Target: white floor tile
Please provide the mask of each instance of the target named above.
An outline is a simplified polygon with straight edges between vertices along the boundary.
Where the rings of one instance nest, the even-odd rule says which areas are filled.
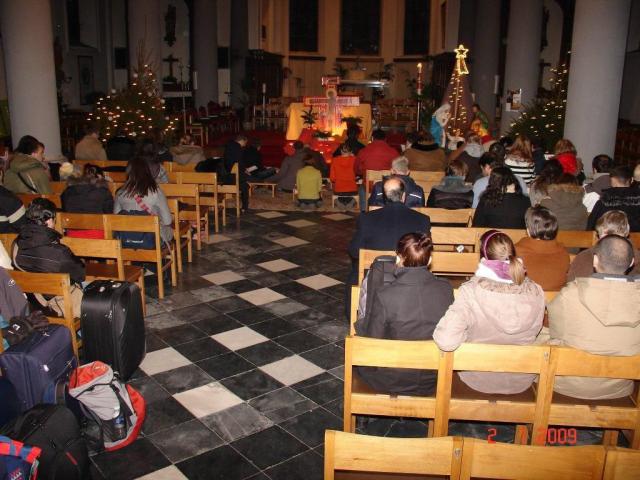
[[[343,283],[330,277],[326,276],[322,274],[318,274],[313,276],[302,278],[296,281],[306,286],[318,290]]]
[[[217,285],[222,285],[246,279],[244,277],[234,272],[229,270],[223,271],[205,275],[202,276],[202,278],[213,283]]]
[[[309,226],[316,225],[316,223],[303,219],[299,219],[301,220],[296,220],[287,222],[283,222],[288,225],[296,228],[300,228]]]
[[[292,247],[306,244],[310,243],[308,241],[292,236],[287,236],[289,237],[285,237],[277,239],[273,239],[272,241],[281,245],[285,247]]]
[[[219,243],[232,240],[233,239],[229,237],[221,234],[210,234],[209,236],[209,240],[207,243],[206,239],[202,239],[204,243],[213,244]]]
[[[257,264],[257,266],[263,268],[272,272],[279,272],[295,268],[300,265],[281,259],[274,260]]]
[[[339,213],[333,213],[335,214],[330,214],[322,217],[328,219],[332,220],[337,221],[345,220],[353,218],[351,216]]]
[[[212,336],[212,338],[229,349],[234,351],[237,350],[264,342],[268,340],[268,338],[245,326],[240,328],[226,331]]]
[[[173,396],[179,402],[196,417],[200,418],[237,405],[244,401],[218,383],[219,382],[214,382],[194,389],[179,393]]]
[[[286,216],[286,215],[280,212],[274,211],[269,211],[265,212],[258,213],[255,215],[268,219],[277,218],[281,217]]]
[[[293,355],[284,359],[259,367],[263,371],[285,385],[291,385],[315,376],[325,372],[325,370],[297,355]]]
[[[182,473],[175,465],[172,465],[143,476],[136,479],[138,480],[188,480]]]
[[[140,367],[147,375],[152,375],[174,369],[182,366],[191,365],[190,361],[174,349],[170,347],[147,353]]]
[[[262,305],[286,298],[285,296],[268,288],[262,288],[260,289],[242,293],[238,295],[241,298],[258,306]]]

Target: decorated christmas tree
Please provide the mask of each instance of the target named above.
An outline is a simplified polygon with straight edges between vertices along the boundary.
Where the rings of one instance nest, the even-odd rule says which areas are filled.
[[[444,95],[443,104],[448,102],[451,108],[451,116],[447,126],[448,133],[455,136],[462,135],[464,136],[470,125],[472,118],[472,108],[473,101],[471,96],[468,77],[469,71],[465,61],[468,50],[462,45],[455,49],[456,57],[456,63],[450,80]]]
[[[545,91],[543,95],[528,104],[521,115],[511,123],[510,136],[522,134],[530,138],[538,137],[546,149],[553,148],[556,142],[562,138],[564,127],[568,80],[568,65],[565,61],[556,68],[551,69],[553,75],[550,81],[550,89]]]
[[[165,114],[164,107],[164,101],[161,97],[153,70],[144,51],[144,44],[141,42],[138,52],[138,64],[133,73],[131,81],[128,87],[120,91],[112,90],[111,94],[99,99],[96,103],[94,112],[89,114],[89,120],[97,125],[103,138],[107,139],[121,131],[127,136],[134,137],[149,135],[156,129],[160,129],[166,135],[172,133],[176,126],[176,121]]]

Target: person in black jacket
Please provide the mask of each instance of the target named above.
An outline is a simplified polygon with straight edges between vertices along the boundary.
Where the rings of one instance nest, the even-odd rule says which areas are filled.
[[[15,251],[14,262],[18,269],[30,272],[49,273],[68,273],[73,283],[81,284],[85,279],[85,266],[81,259],[75,256],[71,250],[60,242],[62,235],[53,229],[55,223],[56,207],[50,200],[42,198],[36,198],[30,205],[26,213],[28,223],[22,226],[14,247]]]
[[[25,209],[20,199],[11,191],[0,185],[0,233],[14,233],[18,231],[21,226],[26,222],[25,213]]]
[[[400,156],[393,160],[391,166],[391,174],[397,178],[401,179],[404,185],[405,193],[405,199],[404,204],[409,208],[425,206],[425,194],[423,188],[415,183],[415,181],[410,177],[409,160],[404,156]],[[368,202],[368,206],[382,206],[386,203],[383,189],[383,182],[390,177],[385,177],[382,181],[374,183]]]
[[[640,188],[636,185],[632,185],[633,173],[629,167],[622,166],[612,169],[610,173],[611,188],[603,190],[601,197],[596,203],[588,219],[587,226],[587,230],[594,230],[597,220],[606,212],[612,210],[620,210],[626,213],[628,218],[631,232],[640,232]]]
[[[249,199],[247,177],[246,171],[247,166],[244,157],[244,150],[248,142],[247,136],[241,134],[236,136],[234,140],[229,141],[225,146],[223,158],[224,158],[224,166],[228,175],[224,183],[227,184],[236,183],[231,173],[234,164],[238,164],[239,180],[239,184],[241,195],[242,211],[246,212],[249,208]]]
[[[105,149],[109,160],[123,160],[127,161],[134,157],[135,151],[135,141],[125,135],[124,131],[118,131],[116,135],[107,140]]]
[[[433,246],[430,236],[423,233],[407,233],[400,238],[396,247],[397,260],[394,281],[375,292],[370,313],[355,323],[356,334],[360,336],[398,340],[431,340],[436,326],[454,300],[452,287],[448,281],[436,277],[427,269],[430,263]],[[405,395],[429,395],[434,393],[437,380],[436,371],[366,367],[360,367],[357,372],[367,384],[378,392]]]
[[[77,213],[113,213],[114,202],[102,169],[98,166],[90,164],[85,164],[82,177],[75,177],[71,176],[67,181],[67,187],[63,192],[61,196],[62,206],[63,211]]]
[[[492,170],[487,188],[483,193],[475,212],[472,224],[473,227],[485,227],[513,229],[525,229],[525,214],[530,206],[530,199],[523,195],[521,186],[509,167],[499,167]]]
[[[441,183],[433,187],[427,200],[427,207],[451,209],[464,209],[472,207],[474,195],[472,186],[465,183],[465,179],[468,173],[468,167],[466,163],[459,159],[455,159],[447,168],[446,174]]]

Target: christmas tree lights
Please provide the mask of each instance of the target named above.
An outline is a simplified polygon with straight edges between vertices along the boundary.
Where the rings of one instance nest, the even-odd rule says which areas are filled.
[[[469,87],[468,77],[469,71],[466,62],[467,53],[470,50],[461,45],[455,51],[456,55],[456,64],[454,69],[446,91],[443,103],[449,103],[451,107],[451,118],[447,126],[449,134],[457,136],[461,134],[464,135],[468,129],[472,120],[471,113],[472,100]]]

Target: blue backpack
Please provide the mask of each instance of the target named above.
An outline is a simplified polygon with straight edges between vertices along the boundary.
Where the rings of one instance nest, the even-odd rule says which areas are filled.
[[[155,237],[153,233],[147,232],[125,232],[114,232],[114,238],[121,240],[122,248],[133,249],[142,249],[151,250],[155,248]],[[146,211],[130,210],[128,211],[122,211],[117,214],[122,215],[142,215],[146,216],[149,215]]]

